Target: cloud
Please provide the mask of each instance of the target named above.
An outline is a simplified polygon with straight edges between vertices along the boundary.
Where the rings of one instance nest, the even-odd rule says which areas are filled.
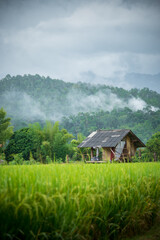
[[[139,98],[131,97],[128,101],[118,98],[116,94],[113,94],[110,90],[100,91],[93,95],[88,95],[84,93],[80,92],[76,90],[73,90],[68,93],[67,100],[69,103],[69,111],[73,114],[77,114],[80,112],[93,112],[102,110],[107,111],[111,111],[114,109],[124,108],[127,107],[131,109],[133,111],[143,110],[148,106],[145,101]]]
[[[41,75],[62,79],[66,81],[86,81],[83,73],[92,72],[102,80],[117,77],[121,82],[127,72],[150,73],[155,73],[159,72],[160,53],[160,46],[159,42],[160,36],[160,28],[159,5],[158,1],[128,1],[116,0],[112,1],[108,0],[104,1],[71,1],[42,1],[38,0],[30,1],[7,1],[8,4],[1,2],[1,10],[0,18],[1,22],[0,35],[0,48],[1,52],[0,59],[1,67],[2,71],[0,76],[3,77],[7,74],[15,75],[28,73],[33,74],[37,73]],[[97,77],[95,81],[99,82]]]
[[[20,92],[19,90],[13,89],[9,91],[4,92],[0,97],[0,103],[1,107],[4,107],[8,114],[11,118],[16,119],[27,121],[43,121],[47,120],[60,121],[64,116],[67,117],[71,115],[76,115],[80,112],[97,112],[102,110],[111,112],[114,109],[122,109],[126,107],[134,111],[142,110],[147,112],[149,107],[151,111],[155,111],[160,110],[153,106],[149,106],[145,101],[140,98],[136,98],[131,95],[129,99],[120,98],[109,89],[99,90],[99,87],[95,85],[92,90],[94,90],[91,95],[91,91],[87,92],[87,83],[86,86],[86,91],[79,90],[82,88],[76,88],[76,85],[71,88],[66,95],[63,95],[61,101],[54,94],[54,97],[40,96],[42,97],[31,96],[25,92]],[[93,73],[87,73],[90,75]],[[97,77],[93,75],[93,77]]]

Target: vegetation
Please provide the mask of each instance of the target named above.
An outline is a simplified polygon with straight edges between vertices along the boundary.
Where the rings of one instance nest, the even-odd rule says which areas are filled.
[[[0,167],[0,225],[1,239],[72,239],[120,239],[121,237],[134,235],[152,225],[158,211],[160,194],[160,163],[133,163],[131,164],[105,164],[99,165],[71,164],[59,165],[55,164],[34,166],[6,166]]]
[[[23,128],[19,130],[15,131],[15,132],[11,138],[9,143],[6,148],[5,152],[6,154],[6,158],[8,161],[13,160],[15,155],[17,154],[21,154],[21,156],[24,160],[28,160],[32,159],[46,163],[49,161],[53,161],[54,159],[61,160],[65,161],[65,156],[71,152],[70,147],[71,149],[71,144],[70,146],[69,142],[73,137],[73,135],[68,133],[66,129],[59,129],[59,124],[57,121],[54,125],[50,122],[46,122],[46,125],[42,129],[40,125],[41,124],[36,123],[31,125],[31,123],[28,128]]]
[[[62,127],[65,128],[74,135],[77,135],[77,133],[81,133],[86,136],[90,134],[91,132],[96,130],[99,129],[131,129],[142,141],[146,143],[148,139],[152,136],[153,133],[155,133],[160,130],[160,110],[155,112],[151,111],[140,111],[134,112],[128,108],[113,110],[110,112],[101,111],[94,113],[80,113],[76,116],[71,116],[68,118],[64,117],[61,123]]]
[[[150,159],[153,159],[154,157],[155,161],[160,161],[160,132],[156,132],[158,133],[153,134],[151,138],[152,139],[149,139],[147,143],[147,147],[145,152],[148,157],[150,157]]]
[[[2,148],[5,144],[8,139],[12,136],[13,132],[13,127],[9,127],[10,123],[11,118],[10,120],[10,118],[6,118],[6,113],[2,107],[0,110],[0,149],[2,149]]]
[[[43,128],[39,123],[29,124],[28,128],[23,128],[12,133],[12,128],[8,128],[7,134],[1,136],[7,136],[8,138],[13,134],[9,142],[6,147],[2,159],[6,159],[8,161],[13,161],[12,164],[24,164],[23,161],[25,160],[27,164],[35,163],[35,161],[43,163],[49,163],[57,161],[60,162],[65,162],[69,160],[75,161],[80,160],[90,160],[90,149],[84,148],[80,149],[76,147],[86,138],[83,134],[79,133],[77,135],[77,139],[64,128],[59,129],[59,122],[55,122],[55,124],[50,123],[52,122],[47,121]],[[147,141],[146,148],[142,150],[141,158],[138,154],[133,160],[134,162],[145,161],[160,161],[160,132],[157,132]],[[86,114],[79,114],[73,121],[76,125],[80,116],[79,128],[84,127],[86,120],[86,124],[89,124],[88,118],[92,121],[96,122],[96,118],[91,115],[87,114],[88,119],[85,118]],[[65,119],[64,123],[65,123],[66,128],[71,128],[71,125],[72,124]],[[9,119],[6,119],[6,125],[1,123],[1,130],[3,126],[8,126],[9,122],[8,123]],[[130,117],[134,121],[131,111],[129,115],[126,114],[126,118]],[[117,115],[120,118],[121,111],[117,111]],[[96,130],[97,127],[91,129],[87,127],[90,131]],[[103,123],[104,119],[101,114],[100,118]],[[124,109],[123,112],[128,112],[128,109]],[[77,130],[75,124],[72,127]],[[112,124],[114,124],[114,119],[112,119]],[[3,109],[3,117],[5,113],[6,114]],[[111,118],[108,114],[106,117]],[[70,123],[70,127],[66,125]],[[137,128],[137,131],[141,130]],[[99,154],[102,154],[101,150]],[[139,115],[140,118],[140,112]]]

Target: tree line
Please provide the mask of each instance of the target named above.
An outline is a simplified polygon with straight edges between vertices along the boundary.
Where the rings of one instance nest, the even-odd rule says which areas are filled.
[[[5,159],[9,162],[14,162],[22,163],[23,161],[47,163],[54,162],[65,162],[69,159],[74,161],[79,160],[83,160],[83,156],[90,155],[90,149],[81,149],[77,148],[78,144],[84,140],[85,136],[79,132],[76,137],[75,137],[64,128],[60,128],[59,122],[53,123],[47,120],[43,127],[38,123],[31,124],[30,123],[28,127],[22,128],[13,132],[13,128],[10,124],[10,118],[6,117],[6,112],[2,107],[0,110],[0,156],[5,155]],[[142,151],[142,158],[151,160],[153,159],[160,160],[160,132],[156,132],[146,143],[146,149]]]
[[[26,127],[20,129],[13,132],[13,127],[9,127],[11,119],[6,117],[6,113],[2,107],[0,110],[0,148],[1,154],[4,153],[5,157],[8,162],[17,159],[30,160],[34,160],[38,162],[44,163],[48,163],[53,161],[60,162],[65,162],[67,154],[72,160],[81,160],[81,151],[76,147],[85,137],[78,133],[77,139],[64,128],[60,129],[59,122],[53,123],[47,120],[43,127],[38,123],[30,124]]]
[[[143,111],[139,110],[135,112],[128,108],[123,108],[125,109],[115,109],[110,112],[106,111],[102,111],[90,113],[80,113],[77,115],[73,115],[69,117],[64,117],[61,122],[62,127],[66,128],[69,131],[74,135],[75,135],[80,132],[85,136],[89,135],[92,131],[94,131],[98,129],[130,129],[145,143],[151,138],[152,134],[156,133],[156,132],[160,131],[160,110],[156,111],[152,111],[148,109],[149,110]]]

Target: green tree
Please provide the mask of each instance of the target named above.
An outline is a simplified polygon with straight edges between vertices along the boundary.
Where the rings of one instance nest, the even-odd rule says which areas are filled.
[[[77,139],[73,139],[71,142],[72,148],[73,149],[72,152],[72,159],[76,161],[78,160],[78,161],[86,159],[88,159],[88,156],[90,156],[90,148],[80,148],[76,147],[85,139],[85,136],[84,136],[80,133],[77,134]]]
[[[155,156],[156,155],[157,160],[160,160],[160,132],[156,132],[158,133],[153,134],[151,138],[148,141],[146,145],[147,149],[146,147],[146,150],[149,156],[153,159]]]
[[[17,154],[21,153],[24,160],[29,160],[32,153],[33,158],[44,163],[48,162],[47,158],[52,160],[56,159],[60,159],[65,160],[66,154],[69,154],[70,150],[70,141],[73,137],[73,135],[68,133],[66,129],[59,129],[59,123],[57,122],[54,124],[48,121],[47,120],[46,124],[43,129],[42,127],[37,123],[31,125],[30,124],[28,128],[23,128],[19,130],[15,131],[5,151],[7,160],[13,160],[14,155]]]
[[[13,159],[12,155],[21,153],[24,160],[29,160],[30,156],[30,152],[32,152],[34,158],[37,159],[37,149],[40,144],[40,139],[31,128],[23,128],[21,129],[16,131],[11,138],[9,143],[5,150],[6,156],[6,160],[11,160]]]
[[[55,155],[56,158],[59,159],[63,159],[61,160],[65,161],[65,158],[67,154],[69,154],[71,149],[70,148],[70,141],[73,137],[73,135],[69,133],[68,133],[66,129],[61,129],[63,130],[59,130],[55,135],[54,141],[52,145],[53,149],[52,150]]]
[[[12,136],[13,132],[13,128],[12,126],[8,126],[10,125],[10,120],[11,120],[10,118],[6,118],[6,113],[2,107],[0,110],[0,145],[1,147],[5,145],[6,141]]]
[[[43,129],[44,141],[42,144],[41,149],[43,150],[43,154],[44,152],[49,156],[50,156],[53,161],[55,155],[56,160],[61,158],[61,159],[65,160],[66,153],[67,154],[68,154],[70,150],[69,142],[73,137],[73,135],[69,133],[68,132],[66,129],[59,129],[59,122],[55,122],[55,124],[50,123],[52,122],[47,121],[46,124]]]

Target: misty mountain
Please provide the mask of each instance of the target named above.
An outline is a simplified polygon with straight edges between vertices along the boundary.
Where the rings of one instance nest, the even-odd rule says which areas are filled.
[[[146,139],[156,130],[160,128],[159,122],[160,116],[160,94],[157,93],[146,88],[142,89],[132,89],[128,91],[121,88],[102,85],[95,85],[87,83],[77,82],[79,83],[71,83],[60,80],[42,77],[38,75],[28,75],[11,77],[9,74],[4,79],[0,80],[0,108],[3,107],[7,113],[16,129],[25,126],[29,123],[35,122],[37,121],[43,123],[47,120],[56,121],[60,121],[63,127],[75,134],[81,132],[85,135],[89,132],[98,128],[125,128],[127,127],[133,129],[135,125],[142,124],[140,130],[144,131],[143,126],[145,122],[145,128],[150,129]]]
[[[0,81],[0,107],[3,107],[11,117],[20,119],[33,121],[38,120],[51,120],[55,121],[60,120],[64,116],[76,115],[80,112],[96,112],[101,110],[110,111],[116,109],[128,107],[134,111],[141,110],[148,108],[154,111],[158,110],[160,107],[160,94],[157,93],[145,88],[141,90],[136,89],[132,89],[129,91],[120,88],[103,85],[92,85],[88,83],[68,83],[60,80],[42,77],[38,75],[28,75],[12,77],[8,75]]]

